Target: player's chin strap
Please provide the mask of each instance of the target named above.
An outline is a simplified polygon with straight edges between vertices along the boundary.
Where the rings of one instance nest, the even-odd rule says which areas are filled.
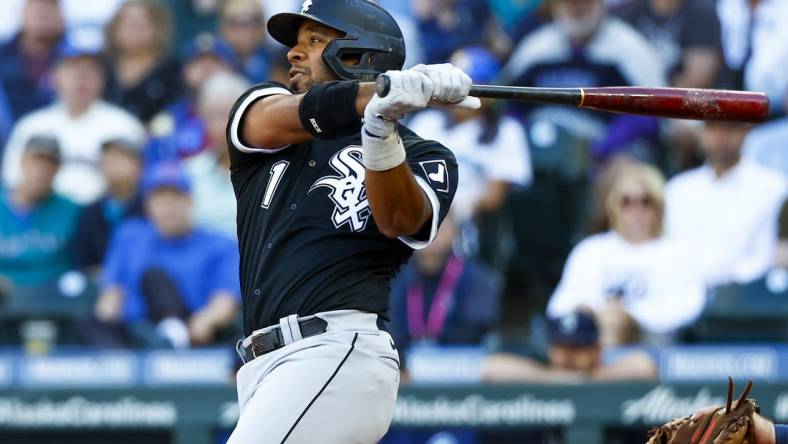
[[[365,111],[364,124],[361,131],[363,152],[363,161],[366,168],[376,171],[384,171],[397,167],[405,161],[406,155],[404,146],[397,130],[397,122],[386,119],[381,115],[375,114],[368,105]]]

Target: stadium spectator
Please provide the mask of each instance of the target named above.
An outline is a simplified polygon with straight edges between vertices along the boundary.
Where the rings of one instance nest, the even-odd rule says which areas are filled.
[[[268,79],[268,74],[271,56],[264,44],[266,33],[263,18],[264,16],[260,0],[228,0],[223,4],[220,15],[219,30],[221,38],[233,49],[235,57],[239,65],[239,71],[253,83],[257,83]]]
[[[221,0],[187,0],[185,1],[167,1],[172,13],[174,35],[172,46],[178,53],[184,49],[193,41],[196,36],[206,33],[212,33],[216,31],[218,24],[218,17]]]
[[[116,13],[106,28],[105,49],[109,64],[109,78],[106,96],[109,101],[122,107],[144,122],[148,122],[167,105],[180,98],[181,88],[180,66],[177,60],[169,55],[171,36],[171,25],[168,9],[158,0],[128,0]]]
[[[102,198],[86,207],[81,211],[74,249],[75,266],[90,272],[98,276],[112,233],[122,222],[130,218],[144,216],[141,194],[139,188],[139,182],[142,170],[142,144],[126,139],[111,139],[101,144],[100,170],[107,186],[107,192]]]
[[[22,11],[22,22],[20,31],[9,41],[0,47],[0,77],[6,89],[14,117],[17,119],[28,113],[51,103],[55,99],[51,76],[57,53],[63,37],[63,20],[58,0],[27,0]]]
[[[4,147],[6,143],[14,124],[14,118],[7,92],[1,80],[0,81],[0,147]]]
[[[507,32],[515,34],[515,37],[522,37],[522,35],[517,35],[518,28],[521,23],[531,20],[542,3],[541,0],[491,0],[490,5],[491,11]]]
[[[484,43],[484,34],[491,16],[489,6],[485,0],[414,0],[412,4],[422,42],[422,47],[424,62],[428,64],[447,62],[454,51],[463,47],[478,45]]]
[[[64,25],[66,37],[72,40],[78,41],[91,46],[98,47],[102,45],[105,25],[109,22],[115,12],[125,0],[107,0],[95,1],[75,0],[58,0]],[[22,28],[22,16],[21,12],[28,0],[3,0],[2,3],[4,15],[0,15],[0,41],[6,41],[13,37]]]
[[[784,73],[784,68],[788,58],[788,11],[783,0],[719,0],[716,6],[722,27],[723,46],[726,62],[729,68],[733,70],[733,89],[746,89],[766,92],[773,104],[772,113],[781,113],[785,111],[783,99],[788,91],[788,81]]]
[[[303,0],[260,0],[263,7],[266,22],[273,15],[278,13],[298,11],[303,3]]]
[[[671,86],[690,88],[710,88],[714,87],[718,71],[723,65],[720,23],[716,13],[714,0],[633,0],[625,3],[617,9],[616,13],[645,36],[665,61]]]
[[[567,260],[562,278],[547,306],[548,317],[557,317],[571,313],[581,307],[589,307],[599,318],[603,345],[618,345],[633,342],[640,330],[648,341],[663,341],[699,316],[705,304],[705,288],[694,267],[686,249],[674,241],[662,236],[662,226],[664,202],[663,188],[664,182],[658,170],[644,164],[634,164],[621,167],[606,199],[606,207],[611,226],[610,232],[589,236],[575,247]]]
[[[527,185],[532,177],[531,165],[526,135],[521,125],[515,119],[501,114],[502,110],[486,99],[479,110],[469,110],[451,109],[447,111],[432,109],[417,114],[409,123],[409,127],[422,137],[437,141],[452,148],[459,166],[458,188],[452,206],[452,212],[460,223],[472,219],[479,214],[496,212],[504,205],[510,185]],[[468,73],[475,83],[490,83],[498,73],[499,67],[498,62],[490,52],[481,47],[472,47],[459,50],[452,56],[452,62]]]
[[[744,157],[755,161],[763,167],[769,168],[782,174],[783,176],[788,177],[788,150],[783,148],[788,140],[788,117],[782,117],[754,127],[747,135],[743,143],[742,152]],[[784,102],[788,109],[788,91],[786,91]]]
[[[549,1],[537,0],[531,0],[531,11],[521,15],[518,19],[512,32],[512,40],[515,42],[520,42],[529,34],[543,26],[551,21],[551,6]],[[497,2],[512,2],[515,4],[521,3],[517,0],[497,0]]]
[[[788,199],[782,203],[778,218],[778,238],[773,267],[784,270],[788,270]]]
[[[128,0],[107,0],[86,2],[82,0],[59,0],[63,14],[66,31],[66,37],[71,40],[77,41],[97,47],[102,47],[105,43],[104,39],[106,25],[111,21],[116,11]]]
[[[98,167],[101,142],[112,138],[123,137],[140,142],[145,137],[144,129],[138,120],[123,110],[101,100],[104,82],[103,68],[96,52],[66,44],[61,49],[55,69],[57,100],[54,104],[30,114],[18,122],[13,130],[5,149],[3,163],[3,178],[6,184],[13,186],[20,180],[19,162],[26,142],[33,134],[46,133],[56,137],[62,149],[62,164],[55,182],[55,190],[80,204],[88,204],[98,198],[104,191],[104,183]]]
[[[185,48],[182,60],[184,64],[182,71],[185,94],[181,99],[170,105],[161,113],[154,117],[149,126],[153,137],[147,149],[146,158],[147,163],[154,163],[164,160],[182,159],[199,153],[208,148],[209,144],[206,133],[204,123],[200,118],[197,109],[196,99],[201,86],[213,75],[220,72],[232,72],[237,63],[232,48],[212,34],[200,34]]]
[[[666,191],[666,231],[668,235],[685,243],[692,248],[692,259],[697,262],[708,285],[712,286],[734,282],[746,283],[762,276],[772,263],[775,253],[778,212],[786,196],[786,178],[741,155],[742,143],[751,125],[742,123],[706,122],[701,133],[701,146],[707,161],[704,165],[676,176],[668,184]]]
[[[53,182],[61,162],[61,152],[57,139],[36,135],[26,141],[20,161],[20,179],[13,189],[4,192],[0,201],[0,275],[16,285],[35,285],[45,283],[72,268],[71,250],[77,225],[79,206],[53,191]]]
[[[649,43],[634,29],[619,19],[607,15],[602,0],[550,0],[554,20],[525,37],[516,47],[499,77],[504,84],[544,87],[582,87],[635,85],[640,86],[661,86],[665,84],[665,65]],[[656,119],[636,116],[610,116],[556,105],[534,105],[516,104],[513,109],[521,116],[534,123],[544,121],[565,129],[576,137],[593,142],[592,154],[595,159],[605,159],[628,148],[636,141],[657,137],[659,127]]]
[[[482,374],[483,381],[492,382],[574,383],[593,381],[655,380],[657,376],[657,365],[648,353],[636,351],[624,353],[609,361],[603,360],[603,346],[600,342],[598,326],[592,314],[584,311],[575,311],[559,317],[547,319],[548,357],[539,359],[503,353],[490,356],[485,363]]]
[[[393,0],[379,0],[378,2],[382,7],[395,16],[403,16],[412,19],[413,17],[413,6],[411,1]]]
[[[615,182],[617,175],[625,168],[638,163],[638,161],[628,156],[617,156],[607,163],[604,168],[599,171],[594,180],[590,198],[591,202],[591,211],[588,219],[587,234],[596,234],[606,232],[611,229],[607,205],[606,201]]]
[[[729,77],[721,70],[725,65],[723,60],[720,24],[716,11],[716,0],[622,0],[614,10],[621,17],[644,35],[666,63],[670,85],[676,87],[703,88],[722,87]],[[699,122],[673,119],[663,121],[662,135],[661,160],[669,171],[681,171],[698,165],[700,161],[697,156],[698,135],[700,128]]]
[[[458,257],[451,251],[459,229],[451,218],[447,218],[442,225],[435,240],[428,247],[417,251],[410,263],[401,270],[392,283],[390,332],[399,348],[403,362],[411,345],[428,344],[479,344],[484,337],[494,326],[498,318],[498,290],[494,280],[484,267],[472,259]]]
[[[219,231],[233,238],[237,237],[236,224],[236,201],[229,170],[230,162],[226,136],[228,117],[236,99],[249,89],[251,84],[240,75],[228,73],[218,73],[205,82],[201,88],[197,99],[199,116],[204,123],[210,148],[202,153],[187,160],[186,168],[193,184],[192,198],[194,203],[193,213],[195,222],[199,227]]]
[[[164,343],[177,348],[211,343],[219,330],[233,324],[240,296],[238,272],[239,261],[236,243],[226,237],[194,228],[191,216],[190,182],[182,168],[175,163],[163,162],[150,170],[143,183],[146,210],[150,220],[136,219],[127,221],[119,227],[112,239],[102,274],[102,291],[95,307],[95,316],[99,322],[88,330],[89,341],[95,345],[112,346],[143,343],[147,345]]]

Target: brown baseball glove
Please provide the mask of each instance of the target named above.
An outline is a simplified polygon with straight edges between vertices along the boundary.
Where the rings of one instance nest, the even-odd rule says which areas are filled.
[[[755,444],[753,420],[753,414],[761,412],[756,400],[747,398],[752,386],[752,381],[749,381],[740,398],[733,404],[733,380],[729,377],[727,404],[702,415],[693,420],[691,416],[675,419],[656,429],[652,430],[647,444]]]

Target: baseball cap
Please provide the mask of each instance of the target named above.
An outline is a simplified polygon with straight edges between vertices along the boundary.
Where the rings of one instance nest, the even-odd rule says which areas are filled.
[[[474,83],[478,84],[483,83],[491,83],[497,76],[501,68],[499,61],[490,51],[483,47],[479,46],[475,46],[458,49],[451,57],[451,63],[461,69],[469,75]]]
[[[200,56],[205,55],[213,55],[224,62],[231,66],[237,65],[237,59],[233,50],[226,42],[214,35],[209,33],[201,33],[186,45],[183,52],[183,60],[185,64]]]
[[[101,152],[111,148],[119,149],[138,156],[141,155],[143,148],[142,144],[125,137],[117,137],[115,138],[108,139],[101,143]]]
[[[55,137],[47,135],[34,135],[27,142],[24,149],[24,153],[33,153],[39,155],[48,157],[59,163],[61,160],[61,150],[59,142]]]
[[[173,188],[185,194],[191,193],[191,181],[183,168],[176,162],[162,162],[154,166],[148,171],[143,180],[143,192],[146,197],[151,193],[161,188]]]
[[[66,40],[59,45],[55,59],[57,64],[65,60],[83,57],[89,57],[96,58],[100,56],[100,51],[97,47],[72,41]]]
[[[547,334],[548,342],[552,345],[585,346],[590,346],[596,344],[598,339],[598,327],[593,315],[582,311],[576,311],[563,316],[548,319],[547,326]]]

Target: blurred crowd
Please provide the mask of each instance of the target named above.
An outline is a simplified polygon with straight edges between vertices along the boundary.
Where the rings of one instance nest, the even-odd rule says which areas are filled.
[[[380,0],[401,25],[407,41],[407,65],[453,62],[479,83],[549,87],[664,86],[765,91],[771,100],[771,115],[765,124],[682,121],[592,112],[564,106],[484,100],[479,111],[426,109],[405,122],[419,135],[446,144],[458,157],[460,181],[452,210],[433,245],[416,253],[392,284],[390,329],[405,359],[411,347],[480,346],[491,353],[481,375],[488,381],[569,381],[655,378],[654,358],[638,349],[607,360],[605,350],[622,345],[656,346],[707,339],[693,328],[715,302],[715,288],[758,284],[774,289],[774,273],[788,265],[788,210],[783,208],[788,188],[788,73],[788,9],[778,0]],[[50,345],[184,348],[232,342],[239,336],[240,303],[234,202],[225,130],[232,103],[251,85],[268,79],[288,83],[287,49],[267,37],[265,19],[276,12],[300,10],[301,2],[292,0],[3,0],[0,13],[0,136],[3,193],[0,197],[0,343],[17,346],[31,340],[30,320],[50,319]],[[43,313],[40,306],[63,307]]]

